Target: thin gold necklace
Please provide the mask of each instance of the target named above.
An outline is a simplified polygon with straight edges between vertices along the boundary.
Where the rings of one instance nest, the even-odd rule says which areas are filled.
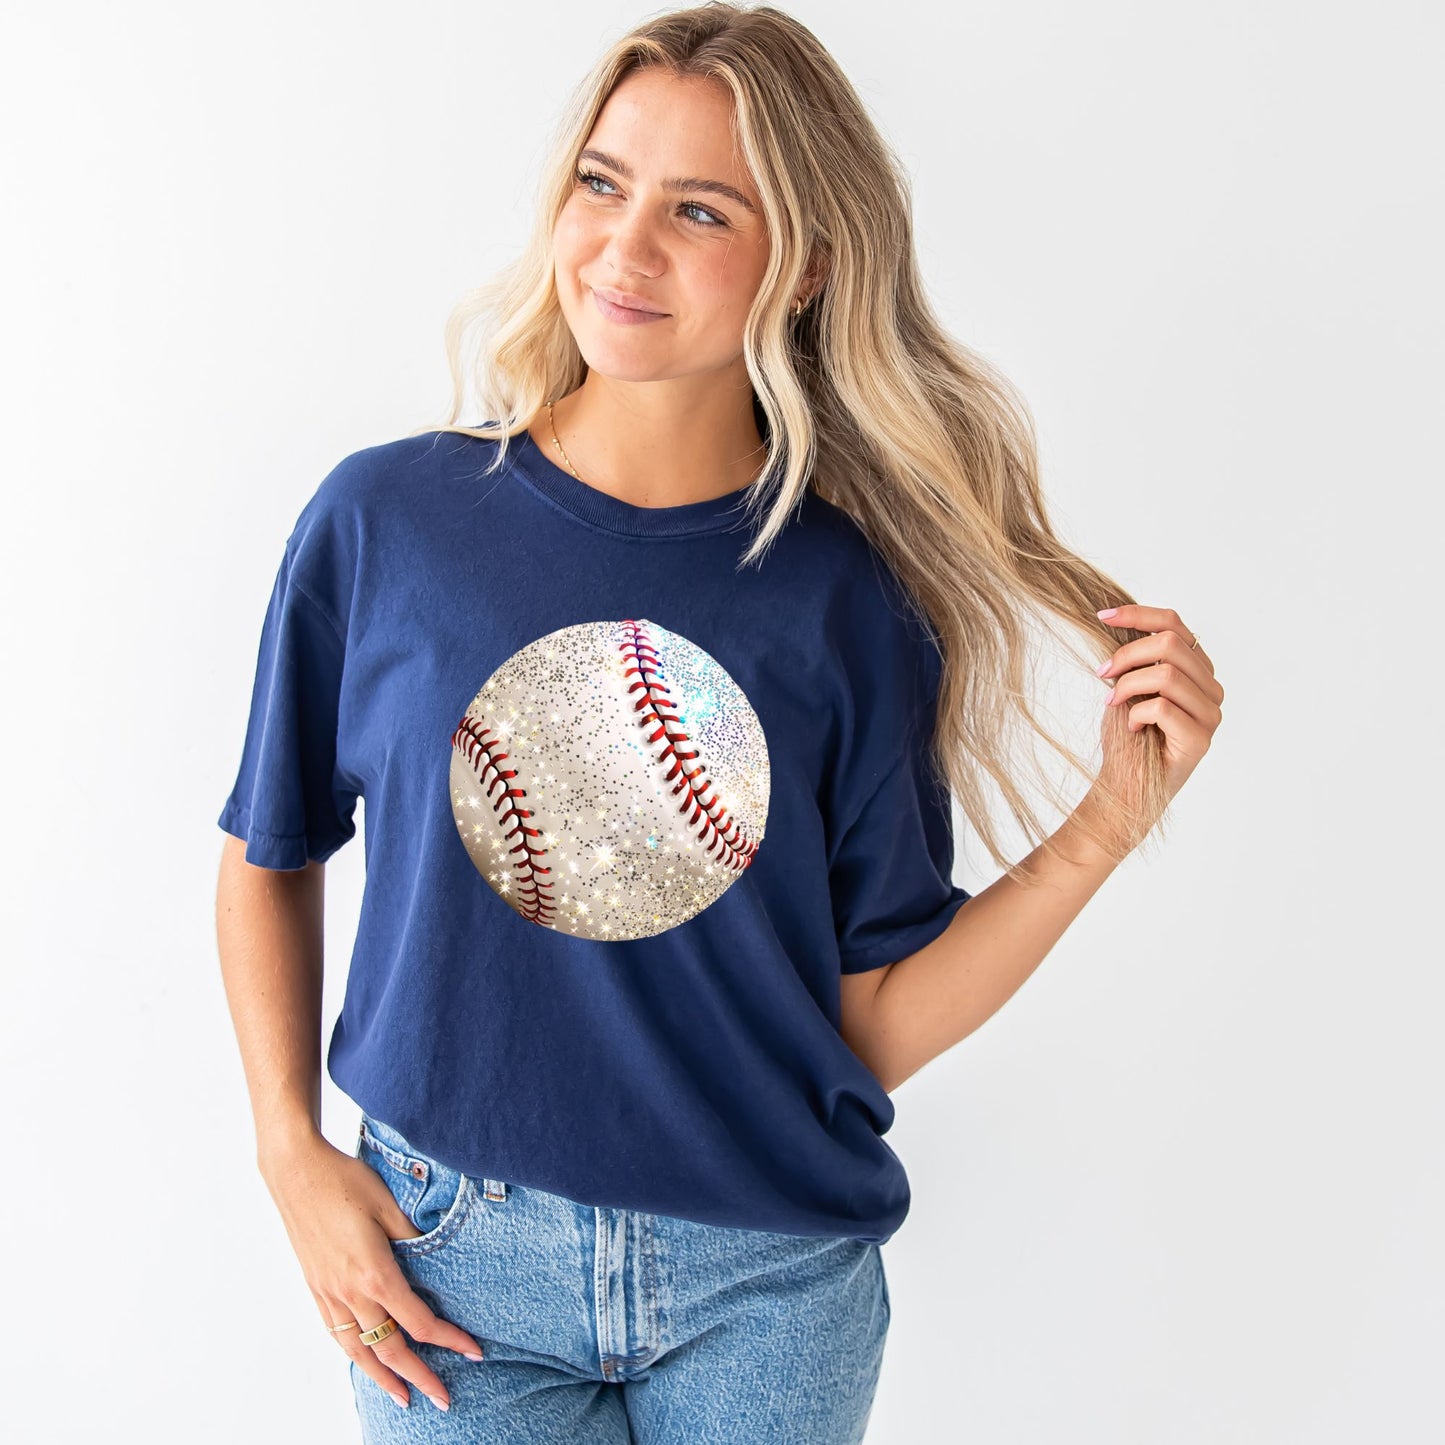
[[[568,457],[561,443],[556,431],[553,413],[553,403],[550,399],[546,404],[549,416],[549,425],[551,429],[554,442],[562,456],[567,467],[577,479],[583,481]]]
[[[582,480],[567,456],[557,435],[553,415],[553,402],[549,399],[547,406],[549,417],[549,424],[551,428],[554,442],[562,456],[568,468],[578,479]]]

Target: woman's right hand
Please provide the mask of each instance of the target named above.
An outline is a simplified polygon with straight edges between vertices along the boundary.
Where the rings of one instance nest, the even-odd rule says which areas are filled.
[[[326,1327],[356,1321],[356,1327],[332,1335],[346,1354],[402,1406],[409,1405],[408,1381],[426,1394],[439,1409],[449,1409],[450,1399],[444,1383],[409,1346],[406,1337],[451,1348],[474,1360],[482,1359],[481,1347],[456,1325],[437,1316],[410,1286],[391,1249],[391,1241],[417,1237],[417,1231],[380,1178],[365,1162],[336,1148],[319,1133],[268,1154],[261,1169]],[[359,1335],[391,1316],[401,1328],[371,1347],[359,1342]]]

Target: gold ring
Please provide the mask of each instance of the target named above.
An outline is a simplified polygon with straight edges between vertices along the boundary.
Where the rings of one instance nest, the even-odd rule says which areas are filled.
[[[343,1332],[352,1328],[358,1328],[358,1322],[354,1320],[334,1326],[328,1327],[328,1332],[335,1333]]]
[[[372,1346],[384,1339],[399,1328],[397,1322],[389,1315],[381,1324],[360,1334],[358,1338],[360,1342],[368,1346]]]

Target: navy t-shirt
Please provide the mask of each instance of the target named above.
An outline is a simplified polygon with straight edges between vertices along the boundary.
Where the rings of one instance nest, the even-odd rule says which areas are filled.
[[[264,622],[238,774],[218,820],[255,866],[289,870],[329,858],[355,834],[355,804],[364,796],[365,886],[344,1000],[326,1053],[330,1078],[359,1106],[460,1172],[553,1191],[586,1205],[623,1207],[721,1225],[884,1242],[904,1220],[911,1199],[904,1167],[882,1138],[895,1116],[890,1096],[840,1036],[840,975],[892,963],[935,939],[970,895],[954,883],[950,796],[927,756],[942,660],[891,570],[848,515],[810,490],[760,564],[739,565],[751,534],[741,491],[698,503],[647,509],[610,496],[561,470],[523,430],[490,476],[497,443],[444,431],[389,442],[349,454],[319,483],[286,542]]]

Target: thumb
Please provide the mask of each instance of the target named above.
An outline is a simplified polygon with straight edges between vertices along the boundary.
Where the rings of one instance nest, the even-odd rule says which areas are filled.
[[[421,1232],[397,1202],[384,1181],[368,1170],[372,1184],[374,1201],[373,1216],[391,1240],[398,1240],[418,1237]]]
[[[387,1218],[382,1220],[383,1226],[392,1240],[400,1240],[418,1237],[422,1233],[388,1193]]]

